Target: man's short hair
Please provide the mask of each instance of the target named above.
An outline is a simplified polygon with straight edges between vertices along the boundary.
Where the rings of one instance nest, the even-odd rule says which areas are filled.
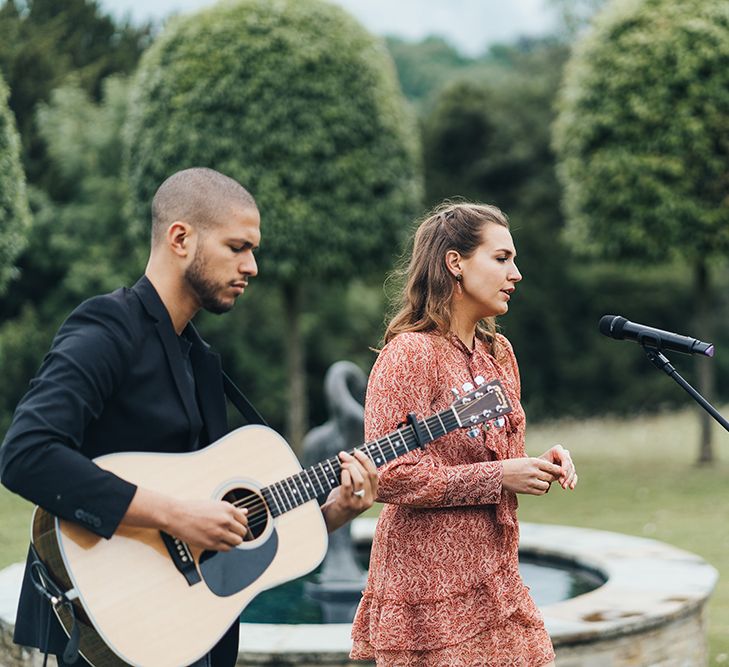
[[[160,239],[170,224],[176,221],[186,222],[201,231],[211,227],[226,216],[232,206],[257,209],[256,202],[250,193],[235,180],[209,168],[194,167],[180,171],[167,178],[158,189],[152,201],[152,244]]]

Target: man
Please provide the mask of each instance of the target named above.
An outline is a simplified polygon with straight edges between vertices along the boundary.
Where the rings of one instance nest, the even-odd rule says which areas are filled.
[[[75,521],[104,538],[112,537],[118,525],[157,528],[200,548],[226,551],[241,543],[247,529],[246,511],[221,500],[179,500],[132,484],[98,467],[90,458],[121,451],[180,452],[197,450],[227,433],[222,375],[219,359],[198,336],[190,321],[201,308],[218,314],[230,310],[258,271],[254,254],[260,240],[260,218],[254,199],[239,183],[211,169],[196,168],[177,172],[163,183],[153,198],[151,251],[144,276],[131,288],[92,298],[79,306],[61,326],[39,371],[18,406],[0,453],[0,478],[5,486],[63,519]],[[342,453],[342,486],[332,492],[322,509],[328,529],[332,531],[371,505],[376,492],[376,468],[361,452],[354,457]],[[27,567],[16,620],[15,642],[58,654],[60,666],[67,639],[45,600],[35,590]],[[201,664],[223,667],[235,664],[239,629],[233,626]]]

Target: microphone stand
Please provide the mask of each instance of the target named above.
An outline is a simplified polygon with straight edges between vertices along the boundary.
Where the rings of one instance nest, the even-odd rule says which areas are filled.
[[[672,365],[669,359],[663,355],[659,349],[653,348],[643,345],[643,348],[649,360],[659,369],[664,371],[667,375],[673,379],[703,408],[726,430],[729,431],[729,423],[709,402],[680,375]]]

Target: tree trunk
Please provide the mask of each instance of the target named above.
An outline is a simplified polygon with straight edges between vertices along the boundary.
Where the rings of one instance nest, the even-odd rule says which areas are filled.
[[[287,332],[287,369],[289,392],[289,399],[287,413],[287,440],[297,454],[301,455],[301,445],[308,426],[308,408],[306,388],[305,349],[301,331],[301,314],[302,292],[301,287],[297,285],[284,286],[284,301]]]
[[[697,308],[696,315],[696,328],[695,337],[709,342],[713,340],[713,320],[711,312],[711,288],[708,268],[704,260],[698,260],[695,269],[695,291]],[[699,453],[697,461],[697,465],[709,465],[715,462],[712,438],[712,418],[702,407],[697,407],[700,424]],[[696,355],[697,389],[709,403],[713,403],[715,392],[715,365],[713,360],[702,355]]]

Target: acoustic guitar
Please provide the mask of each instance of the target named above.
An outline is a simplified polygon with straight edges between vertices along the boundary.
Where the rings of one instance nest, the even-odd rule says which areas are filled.
[[[32,521],[32,542],[52,581],[73,604],[73,616],[67,604],[54,604],[54,609],[67,634],[71,634],[74,618],[80,633],[80,654],[95,667],[139,666],[144,667],[184,667],[208,652],[258,593],[308,573],[322,561],[327,549],[327,531],[316,498],[340,485],[341,464],[336,456],[304,469],[282,437],[267,427],[253,425],[240,428],[200,451],[182,454],[120,453],[95,458],[96,464],[135,484],[181,498],[214,498],[247,508],[251,538],[229,552],[202,551],[158,530],[120,526],[110,540],[102,538],[73,522],[62,520],[36,506]],[[419,421],[411,413],[405,426],[360,447],[378,467],[456,429],[470,427],[476,436],[479,424],[493,422],[500,427],[511,407],[500,383],[476,378],[477,386],[464,384],[464,392],[447,409]]]

